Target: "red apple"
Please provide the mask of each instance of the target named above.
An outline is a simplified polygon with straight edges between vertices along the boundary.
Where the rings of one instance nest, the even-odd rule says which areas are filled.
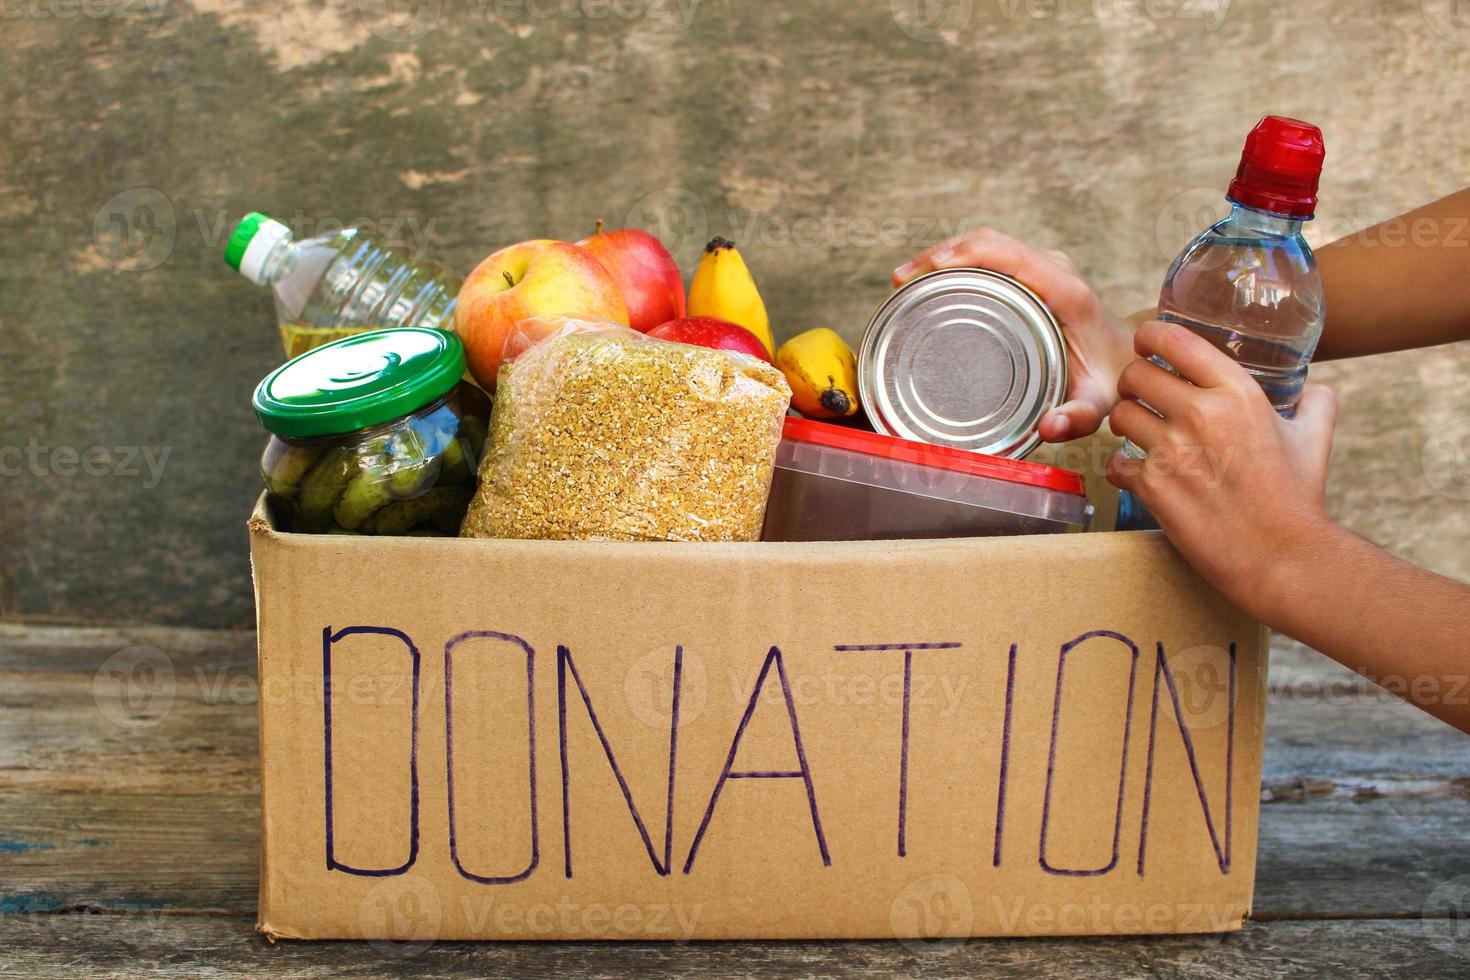
[[[668,321],[684,316],[686,309],[685,289],[679,267],[665,246],[653,235],[633,227],[604,232],[599,220],[596,234],[577,243],[597,257],[618,284],[628,305],[631,327],[646,332]]]
[[[665,323],[647,332],[652,338],[747,354],[773,364],[771,357],[763,342],[748,329],[728,321],[712,317],[683,317]]]
[[[489,389],[495,382],[507,339],[520,321],[533,317],[561,316],[606,320],[628,326],[628,307],[612,275],[591,253],[572,244],[549,240],[533,240],[503,248],[483,260],[470,274],[459,291],[456,308],[456,330],[465,345],[470,372],[481,385]]]

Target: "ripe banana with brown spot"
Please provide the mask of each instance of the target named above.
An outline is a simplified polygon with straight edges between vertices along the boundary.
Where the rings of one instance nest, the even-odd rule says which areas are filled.
[[[832,329],[819,327],[800,334],[784,343],[776,353],[775,363],[786,377],[791,388],[793,406],[806,417],[817,419],[845,418],[855,415],[860,407],[857,377],[857,358],[851,347]]]

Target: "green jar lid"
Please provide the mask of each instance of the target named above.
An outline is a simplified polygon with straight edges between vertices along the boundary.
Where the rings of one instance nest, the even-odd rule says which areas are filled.
[[[264,429],[282,436],[306,437],[342,434],[398,419],[428,404],[450,391],[464,374],[467,365],[463,346],[457,335],[429,327],[406,327],[373,331],[338,340],[302,354],[273,371],[256,388],[252,403]]]

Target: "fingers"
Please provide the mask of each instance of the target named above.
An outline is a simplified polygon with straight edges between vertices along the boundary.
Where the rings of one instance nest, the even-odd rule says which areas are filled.
[[[1190,404],[1201,395],[1199,390],[1151,361],[1139,359],[1132,362],[1125,367],[1118,380],[1118,391],[1121,398],[1134,398],[1144,402],[1167,417],[1174,418],[1186,413]]]
[[[1307,430],[1324,435],[1329,442],[1335,426],[1338,409],[1337,398],[1330,388],[1320,384],[1307,384],[1303,390],[1297,405],[1294,423]]]
[[[1130,440],[1136,445],[1147,451],[1153,450],[1163,442],[1167,429],[1167,424],[1165,420],[1136,401],[1123,400],[1114,408],[1109,418],[1111,428],[1114,433]]]
[[[1093,399],[1076,398],[1048,412],[1040,421],[1039,431],[1044,441],[1051,443],[1063,442],[1096,433],[1109,407]]]
[[[1130,458],[1123,450],[1118,450],[1109,460],[1106,471],[1107,479],[1115,486],[1123,490],[1137,492],[1139,479],[1146,460]]]
[[[1141,358],[1160,356],[1166,361],[1187,381],[1201,388],[1234,387],[1244,381],[1255,384],[1244,371],[1227,355],[1199,336],[1182,326],[1154,320],[1140,326],[1134,336],[1135,350]]]
[[[1295,417],[1290,424],[1305,437],[1306,451],[1311,453],[1314,470],[1325,478],[1326,469],[1332,446],[1338,407],[1335,395],[1329,388],[1318,384],[1309,384],[1304,389],[1298,403]]]
[[[1070,262],[1058,253],[1049,254],[993,229],[983,228],[939,244],[923,252],[894,271],[893,284],[900,286],[918,276],[938,269],[980,267],[1011,276],[1030,288],[1065,321],[1081,316],[1095,301],[1092,291]]]

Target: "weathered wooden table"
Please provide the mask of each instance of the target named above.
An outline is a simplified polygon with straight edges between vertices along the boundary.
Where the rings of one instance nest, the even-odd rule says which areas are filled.
[[[257,869],[258,817],[253,634],[153,629],[87,629],[0,625],[0,976],[266,975],[537,975],[701,972],[710,974],[871,972],[888,974],[1041,976],[1155,972],[1191,976],[1378,975],[1470,975],[1470,747],[1456,731],[1388,697],[1312,652],[1279,641],[1274,651],[1254,920],[1237,936],[1146,939],[979,941],[928,947],[913,943],[483,944],[268,943],[253,932]],[[120,651],[139,646],[172,673],[171,696],[120,705],[96,679],[100,667]]]

